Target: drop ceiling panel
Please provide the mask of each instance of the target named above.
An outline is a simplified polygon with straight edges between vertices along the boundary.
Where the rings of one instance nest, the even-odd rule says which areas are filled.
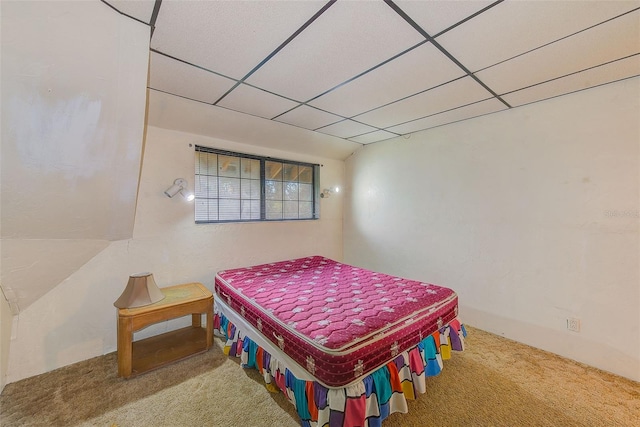
[[[274,120],[281,122],[290,124],[312,130],[343,120],[342,117],[319,110],[302,104],[301,106],[278,117]]]
[[[518,106],[529,103],[576,91],[626,78],[640,75],[640,54],[635,56],[621,60],[568,76],[505,95],[503,98],[513,106]]]
[[[246,80],[252,84],[297,100],[306,101],[336,86],[412,46],[423,40],[419,33],[407,24],[402,18],[383,2],[348,2],[337,2],[282,50]]]
[[[387,130],[401,134],[406,134],[415,132],[442,125],[459,121],[507,109],[503,103],[493,98],[459,108],[420,119],[397,126],[392,127]]]
[[[237,111],[269,119],[281,114],[286,111],[295,107],[299,104],[284,98],[244,84],[241,84],[216,105]]]
[[[231,110],[292,125],[278,128],[315,130],[320,138],[340,137],[346,145],[373,142],[389,136],[386,132],[408,133],[509,108],[493,95],[494,91],[517,106],[640,74],[636,59],[624,59],[640,52],[640,0],[508,1],[396,0],[397,7],[448,51],[443,53],[384,1],[217,1],[147,0],[141,1],[105,0],[124,13],[145,22],[150,20],[154,5],[161,5],[150,47],[160,52],[151,54],[149,87],[211,104],[220,99],[221,112]],[[487,90],[455,64],[462,64],[491,89]],[[235,82],[247,79],[236,87]]]
[[[235,84],[235,81],[178,61],[156,53],[152,52],[150,58],[150,66],[149,87],[169,93],[192,99],[209,103],[213,103],[229,89]]]
[[[359,121],[380,128],[385,128],[461,106],[485,99],[492,95],[470,77],[465,77],[420,94],[355,117]]]
[[[493,3],[493,1],[453,1],[449,0],[441,1],[406,1],[403,0],[394,2],[430,35],[434,36],[444,30]]]
[[[333,111],[345,116],[353,116],[397,100],[417,93],[462,76],[464,72],[429,42],[416,48],[394,60],[327,94],[309,103],[310,104],[329,111]]]
[[[350,120],[343,120],[343,121],[318,129],[319,132],[335,136],[342,138],[349,138],[364,134],[372,132],[378,130],[367,125]]]
[[[367,144],[381,141],[396,137],[399,135],[384,130],[376,131],[355,137],[349,139],[352,141],[357,142],[363,144]]]
[[[192,2],[163,0],[156,23],[156,28],[151,41],[151,47],[162,52],[237,79],[242,78],[290,36],[320,9],[327,2],[321,1],[202,1]]]
[[[505,93],[615,60],[640,52],[640,10],[613,20],[531,52],[489,68],[476,74],[481,80],[498,93]]]
[[[134,1],[130,0],[108,0],[107,2],[123,13],[133,17],[148,24],[150,23],[155,3],[155,0],[138,0]]]
[[[476,71],[574,33],[592,25],[597,24],[633,9],[640,4],[636,1],[505,1],[437,38],[437,41],[464,65],[472,71]]]

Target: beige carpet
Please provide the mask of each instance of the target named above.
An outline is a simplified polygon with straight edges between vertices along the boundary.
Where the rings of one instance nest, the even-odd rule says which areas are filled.
[[[220,340],[216,338],[214,348],[208,352],[129,380],[118,379],[115,353],[81,362],[55,371],[7,385],[0,397],[0,422],[1,426],[192,426],[299,426],[298,416],[283,394],[268,393],[257,371],[241,369],[238,359],[222,355]],[[454,352],[440,376],[428,378],[428,392],[409,404],[409,414],[393,414],[383,423],[383,427],[506,426],[640,426],[640,383],[633,382],[473,328],[468,328],[467,351],[460,353]]]

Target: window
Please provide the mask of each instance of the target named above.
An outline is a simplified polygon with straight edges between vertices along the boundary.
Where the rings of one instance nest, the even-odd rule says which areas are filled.
[[[294,220],[319,219],[318,199],[319,193],[319,165],[249,155],[196,146],[195,159],[195,223]]]

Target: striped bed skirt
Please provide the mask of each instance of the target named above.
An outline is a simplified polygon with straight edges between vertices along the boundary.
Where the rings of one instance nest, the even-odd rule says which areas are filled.
[[[214,327],[225,341],[224,353],[229,356],[240,357],[243,367],[257,369],[263,377],[268,390],[272,392],[282,392],[295,407],[303,427],[379,427],[387,416],[395,412],[408,413],[407,399],[412,400],[426,391],[426,377],[438,375],[443,367],[443,360],[450,359],[452,350],[460,351],[464,350],[465,327],[456,319],[424,339],[415,346],[401,353],[393,360],[357,381],[343,387],[329,389],[318,382],[305,379],[298,379],[278,357],[278,354],[271,354],[258,345],[234,325],[222,314],[216,314],[214,318]]]

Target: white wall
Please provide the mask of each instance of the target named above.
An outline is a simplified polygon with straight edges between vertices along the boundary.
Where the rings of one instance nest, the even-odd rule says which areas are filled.
[[[11,332],[13,316],[9,305],[1,290],[0,292],[0,393],[3,389],[7,382],[6,380],[8,368],[9,355],[11,339]]]
[[[640,77],[498,113],[367,146],[346,161],[349,203],[345,205],[344,251],[346,262],[373,269],[448,286],[459,292],[462,320],[477,327],[640,381],[639,170],[640,121]],[[567,317],[581,318],[580,333],[566,331]]]
[[[216,270],[320,253],[338,260],[342,260],[342,198],[333,196],[321,201],[321,219],[317,221],[198,225],[194,223],[193,205],[178,197],[169,200],[162,192],[178,177],[186,178],[193,185],[195,159],[192,144],[322,164],[321,185],[326,186],[344,183],[344,162],[246,145],[153,127],[148,127],[147,132],[133,238],[114,242],[56,287],[19,314],[16,340],[12,340],[7,382],[12,382],[82,360],[116,350],[116,310],[112,305],[122,291],[130,274],[150,270],[160,287],[198,280],[212,290]],[[180,326],[181,321],[155,325],[141,332],[136,339]]]

